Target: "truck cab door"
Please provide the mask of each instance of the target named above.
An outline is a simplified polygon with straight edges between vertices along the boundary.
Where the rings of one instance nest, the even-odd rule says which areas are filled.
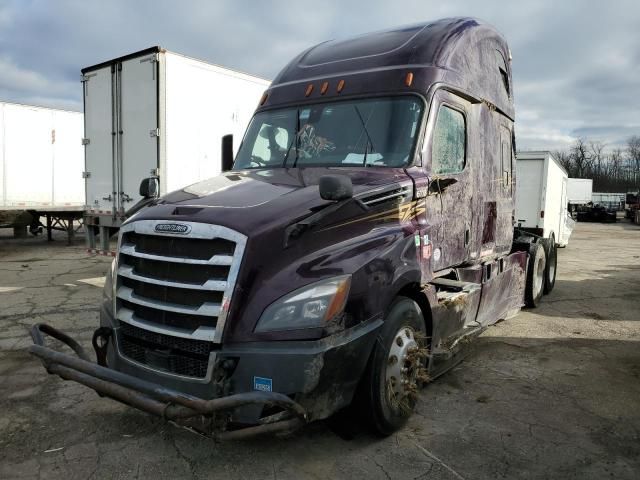
[[[423,154],[424,167],[429,179],[429,185],[426,198],[426,219],[431,225],[432,239],[432,249],[431,268],[435,271],[462,264],[469,259],[472,230],[473,213],[472,204],[474,186],[471,172],[472,166],[468,160],[468,139],[470,103],[448,91],[440,90],[435,95],[431,105],[427,124]]]

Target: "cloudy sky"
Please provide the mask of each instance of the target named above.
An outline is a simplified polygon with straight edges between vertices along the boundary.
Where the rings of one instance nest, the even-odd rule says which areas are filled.
[[[610,146],[622,145],[628,136],[640,133],[640,2],[636,0],[475,1],[471,0],[375,0],[302,2],[223,0],[208,1],[0,0],[0,100],[81,110],[80,68],[154,45],[207,61],[272,79],[280,68],[296,53],[318,42],[393,26],[451,16],[474,16],[492,23],[506,36],[512,50],[519,147],[529,149],[553,149],[566,147],[578,136],[605,142]]]

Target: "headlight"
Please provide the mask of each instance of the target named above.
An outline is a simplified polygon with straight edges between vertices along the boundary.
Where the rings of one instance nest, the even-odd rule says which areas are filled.
[[[345,306],[350,287],[351,275],[346,275],[317,282],[299,289],[281,298],[266,308],[257,324],[256,332],[261,332],[281,330],[288,330],[321,327],[341,313]]]

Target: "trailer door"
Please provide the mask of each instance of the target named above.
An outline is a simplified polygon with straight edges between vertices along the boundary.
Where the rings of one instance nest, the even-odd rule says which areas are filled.
[[[140,200],[139,187],[141,180],[157,172],[158,164],[158,65],[156,53],[147,56],[134,58],[118,64],[116,86],[118,110],[118,162],[119,168],[118,183],[119,187],[118,210],[123,213]]]
[[[519,226],[526,228],[543,228],[543,224],[540,220],[540,213],[543,208],[543,199],[544,195],[543,188],[544,164],[543,158],[539,158],[529,159],[523,158],[517,160],[516,165],[517,169],[516,182],[516,221]]]
[[[84,113],[85,175],[85,184],[86,204],[88,209],[95,211],[112,213],[115,206],[116,187],[115,182],[115,165],[114,138],[112,134],[115,128],[113,116],[112,93],[112,75],[111,68],[107,67],[85,74],[83,81],[84,107]]]

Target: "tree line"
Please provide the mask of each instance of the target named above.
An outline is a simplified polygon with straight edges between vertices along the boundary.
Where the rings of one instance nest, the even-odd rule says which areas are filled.
[[[640,183],[640,136],[634,135],[627,140],[626,146],[606,151],[604,143],[583,138],[578,138],[568,150],[559,150],[552,152],[555,157],[567,171],[570,178],[593,178],[593,192],[599,192],[624,193],[628,191],[637,191]]]

